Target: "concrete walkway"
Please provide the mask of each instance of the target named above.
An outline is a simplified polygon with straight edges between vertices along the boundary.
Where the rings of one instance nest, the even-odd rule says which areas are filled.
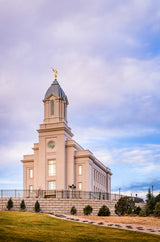
[[[115,228],[128,230],[147,233],[153,234],[160,235],[160,227],[149,226],[143,225],[131,224],[113,223],[103,222],[92,220],[81,218],[77,216],[71,215],[65,215],[47,214],[52,217],[61,219],[70,221],[84,223],[88,224],[92,224],[105,227],[110,227]]]

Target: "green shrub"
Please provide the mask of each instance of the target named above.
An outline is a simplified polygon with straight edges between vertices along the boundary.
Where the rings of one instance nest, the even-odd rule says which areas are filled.
[[[146,211],[143,209],[142,208],[139,214],[139,216],[144,217],[146,216]]]
[[[147,203],[145,207],[146,215],[146,216],[150,216],[149,215],[154,213],[154,211],[156,203],[156,199],[153,195],[150,190],[150,189],[149,187],[148,192],[146,196],[147,200],[146,201]]]
[[[77,208],[76,210],[75,206],[73,206],[70,211],[71,214],[74,215],[77,213]]]
[[[122,216],[126,214],[132,214],[134,212],[135,202],[133,201],[134,200],[126,196],[122,197],[121,197],[115,205],[115,213],[120,216]]]
[[[20,207],[23,211],[26,207],[24,200],[22,200],[20,206]]]
[[[156,217],[160,217],[160,202],[157,202],[155,206],[154,214]]]
[[[9,211],[12,207],[13,209],[13,202],[11,198],[8,200],[8,202],[7,207]]]
[[[105,205],[104,205],[99,209],[98,216],[109,216],[110,214],[110,212],[109,208]]]
[[[35,204],[35,212],[40,212],[40,205],[38,201],[38,199]]]
[[[142,210],[140,206],[135,206],[134,209],[134,214],[139,215],[140,211]]]
[[[150,216],[148,215],[153,214],[153,211],[152,213],[147,203],[145,206],[144,212],[145,211],[146,216]]]
[[[155,199],[154,198],[150,198],[152,199],[148,201],[145,207],[146,211],[146,214],[147,216],[154,213],[155,205]]]
[[[148,192],[146,196],[146,200],[147,204],[149,200],[150,201],[153,197],[153,193],[152,195],[151,191],[149,187]]]
[[[130,206],[128,206],[128,208],[125,213],[126,214],[130,215],[133,214],[134,209]]]
[[[155,203],[160,202],[160,194],[158,194],[155,198]]]
[[[84,215],[90,215],[92,212],[93,208],[89,205],[85,206],[83,209]]]
[[[155,198],[151,192],[150,188],[149,187],[148,192],[146,196],[147,200],[146,199],[147,205],[146,203],[145,210],[146,216],[153,215],[158,216],[158,207],[159,205],[156,204],[160,202],[160,194],[158,194]],[[156,206],[157,205],[157,209]]]

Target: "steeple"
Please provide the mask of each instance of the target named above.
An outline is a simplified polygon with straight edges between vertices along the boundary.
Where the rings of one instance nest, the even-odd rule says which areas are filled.
[[[48,89],[45,95],[45,98],[44,99],[48,98],[51,94],[53,94],[62,99],[65,99],[66,96],[63,90],[56,79],[55,79],[51,85]]]
[[[55,73],[55,79],[51,85],[48,89],[46,93],[43,101],[44,103],[44,124],[51,123],[66,122],[67,124],[67,110],[68,100],[66,95],[63,90],[59,84],[57,80],[57,71],[53,69]]]

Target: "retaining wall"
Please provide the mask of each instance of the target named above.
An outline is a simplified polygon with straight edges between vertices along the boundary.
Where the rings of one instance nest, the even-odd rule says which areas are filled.
[[[64,214],[70,214],[71,206],[75,206],[77,210],[77,215],[83,215],[83,208],[87,205],[88,205],[92,206],[93,210],[92,215],[97,215],[98,212],[101,206],[105,205],[109,207],[112,216],[113,215],[115,214],[114,209],[116,202],[113,201],[101,200],[75,199],[63,199],[43,198],[38,199],[34,198],[27,198],[25,199],[24,199],[26,207],[26,211],[31,212],[33,212],[35,203],[38,200],[40,204],[41,212],[45,213]],[[22,200],[21,198],[14,198],[12,199],[13,203],[13,206],[12,211],[20,211],[20,204]],[[7,210],[7,204],[9,199],[7,198],[0,198],[0,211],[5,210]]]

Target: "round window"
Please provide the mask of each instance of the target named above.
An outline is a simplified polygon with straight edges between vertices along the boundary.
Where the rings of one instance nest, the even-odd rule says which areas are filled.
[[[52,141],[51,141],[48,143],[48,147],[52,149],[54,149],[55,145],[56,144]]]

